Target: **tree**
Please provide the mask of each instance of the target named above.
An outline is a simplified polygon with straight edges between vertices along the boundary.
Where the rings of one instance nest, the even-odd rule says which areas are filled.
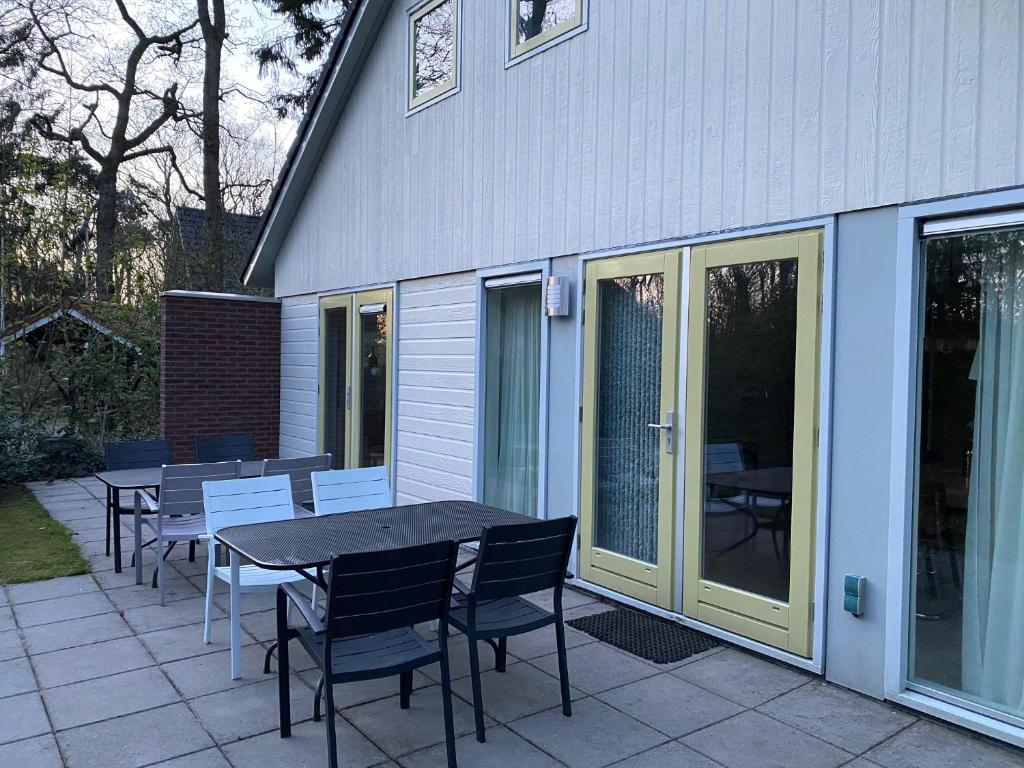
[[[211,282],[218,291],[224,289],[226,276],[225,270],[224,208],[220,174],[220,129],[221,70],[223,49],[227,34],[224,0],[197,0],[199,23],[204,42],[204,70],[202,104],[202,159],[203,195],[205,206],[204,258],[211,271]]]
[[[76,12],[82,4],[69,0],[27,0],[27,10],[40,44],[35,63],[40,71],[54,77],[85,100],[84,116],[65,129],[58,128],[57,113],[38,112],[31,121],[41,136],[48,140],[76,146],[97,164],[95,227],[95,291],[98,298],[106,299],[115,293],[114,272],[117,227],[118,175],[123,164],[149,155],[174,152],[170,145],[155,145],[150,142],[165,124],[189,117],[179,98],[179,84],[176,80],[158,92],[143,84],[140,72],[145,68],[148,80],[159,70],[160,59],[177,66],[188,40],[187,35],[198,23],[198,19],[163,33],[147,33],[127,9],[124,0],[115,0],[120,20],[129,28],[132,39],[123,62],[114,62],[114,56],[102,57],[120,70],[94,79],[79,79],[68,65],[65,53],[76,46],[94,48],[99,41],[86,35],[79,27]]]
[[[265,42],[254,50],[261,76],[270,71],[279,69],[294,74],[298,73],[300,63],[318,63],[329,49],[348,12],[356,0],[263,0],[273,13],[284,18],[290,29],[290,33]],[[318,79],[318,71],[304,75],[297,90],[283,92],[276,97],[278,116],[283,118],[292,113],[304,111],[315,89]]]

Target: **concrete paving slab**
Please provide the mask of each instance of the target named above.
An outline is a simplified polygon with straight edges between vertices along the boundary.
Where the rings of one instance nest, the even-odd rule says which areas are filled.
[[[744,710],[742,706],[682,680],[668,673],[658,675],[597,694],[597,698],[672,738],[677,738],[738,714]]]
[[[610,646],[600,643],[592,643],[567,650],[570,684],[589,694],[593,694],[658,674],[658,670]],[[557,653],[533,659],[529,662],[551,675],[558,675]]]
[[[23,628],[111,612],[115,609],[109,600],[101,590],[76,595],[13,605],[12,608],[18,624]]]
[[[32,692],[0,699],[0,744],[6,743],[50,733],[50,724],[39,693]],[[16,765],[13,763],[0,763],[0,765]]]
[[[43,690],[42,694],[55,729],[62,730],[159,707],[181,701],[177,692],[156,666],[141,669]]]
[[[15,766],[19,768],[65,768],[56,742],[51,733],[41,736],[6,744],[0,746],[0,766]]]
[[[90,574],[71,576],[20,584],[8,585],[7,590],[9,601],[14,604],[26,603],[98,592],[100,588]]]
[[[252,766],[286,766],[290,768],[323,768],[327,761],[327,749],[325,724],[308,721],[293,726],[291,738],[282,739],[276,730],[250,738],[225,745],[224,751],[235,768],[248,768]],[[379,765],[388,757],[340,716],[335,721],[338,746],[337,751],[340,765],[344,768],[367,768]],[[473,764],[465,763],[467,768]]]
[[[987,768],[1021,768],[1024,764],[1024,753],[985,742],[967,733],[927,721],[920,721],[867,752],[864,756],[884,768],[935,768],[939,766],[977,766]]]
[[[38,654],[125,637],[132,635],[132,630],[115,611],[71,620],[27,628],[21,631],[29,654]]]
[[[27,657],[22,657],[0,662],[0,698],[36,691],[36,681]]]
[[[488,730],[486,743],[480,744],[472,733],[456,739],[456,753],[460,766],[471,766],[475,768],[551,768],[559,768],[560,763],[507,728],[499,726]],[[400,760],[406,768],[447,768],[447,752],[444,744],[440,744],[408,755]]]
[[[138,639],[132,636],[30,656],[41,687],[45,688],[56,687],[154,665],[153,659]]]
[[[678,668],[672,674],[746,707],[754,707],[796,688],[810,680],[809,676],[797,670],[733,649],[727,649],[701,660]]]

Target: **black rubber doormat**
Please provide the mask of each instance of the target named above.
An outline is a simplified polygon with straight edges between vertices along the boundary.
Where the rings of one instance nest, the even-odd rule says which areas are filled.
[[[673,663],[718,646],[718,642],[710,636],[666,620],[626,608],[619,608],[605,612],[568,620],[566,624],[613,646],[655,663]]]

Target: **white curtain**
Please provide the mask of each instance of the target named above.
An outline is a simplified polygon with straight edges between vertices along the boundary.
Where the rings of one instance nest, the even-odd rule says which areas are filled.
[[[484,503],[531,516],[537,515],[538,483],[541,310],[540,287],[535,284],[489,290],[487,297],[486,342]]]
[[[996,247],[984,250],[982,270],[980,340],[970,377],[977,380],[973,448],[968,504],[964,577],[962,668],[962,688],[967,694],[1019,713],[1024,711],[1024,266],[1020,233],[1010,233],[1007,237],[995,236],[990,240]]]

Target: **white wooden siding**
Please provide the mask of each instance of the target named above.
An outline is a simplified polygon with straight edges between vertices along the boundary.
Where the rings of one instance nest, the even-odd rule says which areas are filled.
[[[317,450],[318,325],[319,321],[317,296],[286,297],[282,303],[280,437],[280,456],[284,458],[314,455]]]
[[[402,282],[399,286],[398,349],[397,455],[396,484],[397,503],[472,497],[473,493],[475,336],[476,328],[476,280],[472,273],[423,280]]]
[[[281,296],[433,275],[1024,183],[1024,8],[1014,0],[591,0],[588,31],[505,70],[506,1],[463,1],[461,93],[406,118],[406,2],[395,2],[277,260],[276,287]]]

